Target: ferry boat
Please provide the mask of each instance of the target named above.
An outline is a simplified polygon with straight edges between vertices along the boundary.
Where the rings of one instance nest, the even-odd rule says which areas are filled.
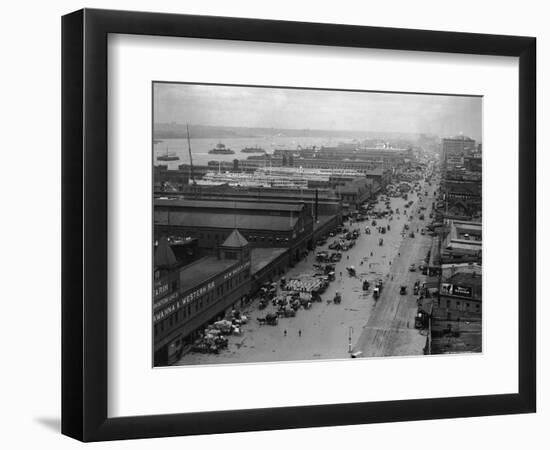
[[[226,155],[230,154],[234,154],[236,153],[232,150],[228,148],[223,144],[222,143],[218,143],[215,148],[212,149],[207,153],[212,154],[226,154]]]
[[[167,152],[163,155],[157,156],[157,160],[160,161],[175,161],[181,159],[174,153],[168,153],[168,150],[165,151]]]

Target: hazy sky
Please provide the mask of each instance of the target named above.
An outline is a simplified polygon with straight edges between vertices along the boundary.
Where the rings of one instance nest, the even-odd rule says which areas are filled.
[[[482,127],[482,98],[473,97],[335,91],[196,85],[156,83],[154,87],[154,111],[156,123],[176,122],[203,125],[286,128],[299,129],[354,130],[378,132],[391,131],[399,132],[430,133],[444,136],[462,133],[481,141]]]

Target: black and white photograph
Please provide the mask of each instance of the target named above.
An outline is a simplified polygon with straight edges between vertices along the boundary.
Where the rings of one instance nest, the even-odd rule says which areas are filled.
[[[425,450],[428,445],[457,450],[497,447],[501,450],[540,449],[550,440],[550,390],[543,387],[550,374],[550,327],[543,324],[550,311],[545,296],[545,274],[550,272],[550,180],[549,127],[539,125],[540,112],[550,111],[550,28],[543,3],[532,0],[507,4],[463,0],[457,9],[435,0],[370,2],[212,0],[183,2],[134,0],[31,2],[6,2],[2,24],[4,133],[2,283],[6,317],[3,323],[2,420],[0,448],[74,450],[89,442],[95,448],[179,450],[183,447],[204,450],[339,450],[343,446],[379,449]]]
[[[452,94],[363,91],[266,86],[221,85],[165,81],[152,82],[153,246],[152,340],[154,367],[282,362],[477,353],[483,352],[482,303],[482,96]]]

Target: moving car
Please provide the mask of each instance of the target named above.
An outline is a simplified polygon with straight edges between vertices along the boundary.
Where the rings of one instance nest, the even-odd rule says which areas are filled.
[[[416,271],[416,267],[415,264],[411,264],[409,268],[409,271],[414,272]]]

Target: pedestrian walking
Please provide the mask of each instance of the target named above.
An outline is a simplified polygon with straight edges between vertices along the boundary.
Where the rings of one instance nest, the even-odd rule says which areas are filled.
[[[300,329],[298,332],[298,336],[301,337],[302,333]]]
[[[284,333],[285,338],[287,335],[287,331],[285,328]]]

